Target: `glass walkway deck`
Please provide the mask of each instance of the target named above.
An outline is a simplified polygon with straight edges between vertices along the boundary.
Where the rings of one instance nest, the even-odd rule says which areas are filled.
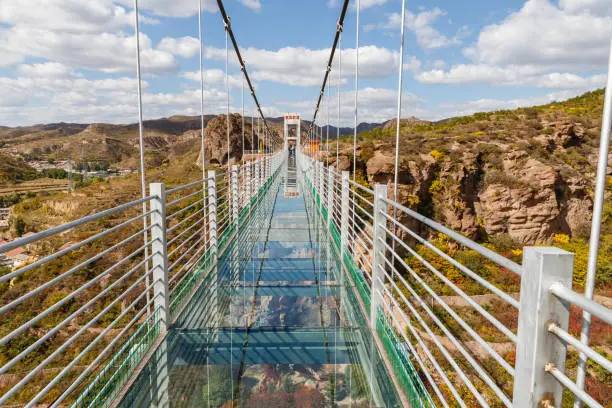
[[[343,273],[331,246],[312,196],[297,183],[291,158],[288,167],[283,169],[234,241],[222,255],[217,268],[198,288],[181,313],[176,323],[142,367],[134,382],[126,387],[118,405],[122,407],[160,406],[185,407],[278,407],[365,406],[388,407],[401,406],[393,384],[375,347],[350,277]]]

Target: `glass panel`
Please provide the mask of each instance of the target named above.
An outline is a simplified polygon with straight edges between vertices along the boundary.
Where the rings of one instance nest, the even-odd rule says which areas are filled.
[[[121,406],[223,407],[240,406],[256,407],[399,406],[398,398],[378,353],[372,346],[372,333],[365,325],[365,320],[349,277],[344,275],[318,214],[308,193],[292,185],[292,194],[285,194],[285,183],[279,178],[271,187],[222,256],[212,277],[203,281],[177,320],[174,327],[156,351],[122,401]]]

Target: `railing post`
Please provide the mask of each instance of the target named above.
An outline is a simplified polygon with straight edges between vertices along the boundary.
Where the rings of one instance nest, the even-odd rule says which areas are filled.
[[[258,170],[258,192],[263,186],[264,182],[264,178],[263,171],[262,172],[263,166],[262,167],[263,160],[261,159],[259,159],[257,164]]]
[[[151,215],[152,259],[151,257],[154,301],[154,308],[159,311],[161,322],[160,320],[162,330],[168,330],[171,320],[169,307],[168,270],[167,239],[166,222],[166,194],[165,185],[161,183],[152,183],[150,186],[150,194],[155,197],[151,201]]]
[[[318,194],[318,167],[316,164],[316,162],[313,162],[312,169],[312,180],[311,180],[313,187],[314,191]]]
[[[322,162],[317,162],[319,169],[318,175],[319,177],[318,181],[319,183],[318,187],[320,200],[320,206],[321,210],[323,209],[326,196],[326,191],[324,191],[324,185],[325,175],[326,177],[324,166]]]
[[[218,307],[218,263],[218,247],[217,214],[217,197],[216,174],[215,170],[208,170],[208,204],[209,226],[209,248],[211,260],[214,266],[211,271],[213,278],[210,295],[211,299],[212,310],[210,310],[210,316],[213,316],[212,324],[216,325],[217,320],[216,318]]]
[[[349,180],[350,174],[347,170],[342,172],[341,187],[341,257],[343,257],[345,252],[348,248],[348,236],[349,230],[348,226],[349,218]]]
[[[253,168],[253,196],[256,196],[258,193],[259,178],[258,165],[258,161],[259,160],[255,159],[252,164]]]
[[[516,358],[513,397],[513,406],[518,407],[533,408],[545,406],[561,406],[563,386],[551,375],[545,371],[546,364],[553,364],[563,373],[567,348],[547,330],[548,323],[554,322],[564,330],[568,330],[569,316],[569,305],[562,302],[549,291],[552,283],[561,283],[571,288],[573,270],[574,254],[552,247],[525,247],[523,255],[523,273],[521,277],[520,302],[518,325],[518,341],[516,347]]]
[[[231,171],[231,197],[232,219],[236,228],[238,227],[239,209],[239,204],[238,181],[238,174],[239,170],[237,165],[233,165]]]
[[[244,189],[245,193],[245,200],[247,206],[248,204],[249,208],[249,213],[250,211],[251,201],[252,197],[252,193],[251,188],[252,184],[251,169],[251,163],[249,162],[248,161],[245,167],[245,179],[244,181],[245,185]]]
[[[262,169],[264,176],[264,184],[266,184],[268,180],[268,168],[267,164],[268,162],[268,158],[269,157],[265,156],[262,163]]]
[[[208,170],[208,207],[209,223],[210,247],[211,255],[214,256],[214,262],[216,262],[217,252],[217,199],[216,176],[216,172],[213,170]]]
[[[372,274],[372,287],[370,297],[370,328],[376,331],[376,322],[377,310],[384,300],[383,296],[385,277],[384,269],[386,265],[385,262],[386,250],[385,243],[386,233],[385,229],[387,222],[385,215],[387,206],[385,201],[387,198],[387,185],[376,184],[374,190],[374,210],[373,219],[374,223],[373,230],[374,234],[373,239]]]
[[[334,166],[329,166],[328,169],[328,178],[327,201],[327,211],[328,215],[327,224],[327,228],[330,229],[332,219],[334,212]]]

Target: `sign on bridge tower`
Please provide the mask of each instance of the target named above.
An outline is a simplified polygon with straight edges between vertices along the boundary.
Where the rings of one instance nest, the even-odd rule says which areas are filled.
[[[300,142],[301,122],[300,115],[296,113],[286,113],[284,116],[284,135],[285,151],[291,146],[296,147]]]

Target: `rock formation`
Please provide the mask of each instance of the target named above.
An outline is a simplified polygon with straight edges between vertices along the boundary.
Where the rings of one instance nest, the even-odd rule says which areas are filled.
[[[483,153],[464,151],[459,158],[447,156],[436,161],[431,155],[421,155],[412,160],[401,159],[398,181],[398,202],[474,239],[483,239],[490,235],[507,234],[519,241],[527,244],[548,241],[556,232],[574,235],[584,228],[593,206],[589,193],[589,179],[574,172],[567,172],[565,166],[546,164],[531,157],[524,151],[507,147],[496,154],[500,168],[489,163]],[[365,162],[358,163],[358,167],[363,167],[369,184],[384,183],[389,184],[389,197],[393,197],[394,159],[392,152],[378,145],[372,157]],[[402,223],[422,233],[423,225],[402,214]],[[345,150],[339,158],[339,168],[344,169],[350,161],[352,155]]]
[[[206,147],[206,161],[215,164],[224,164],[228,162],[227,155],[228,146],[227,139],[227,115],[219,115],[209,121],[205,129]],[[242,152],[242,117],[238,114],[230,114],[230,162],[235,163],[241,160]],[[253,133],[250,121],[245,121],[245,125],[244,150],[253,150],[258,148],[259,142],[259,137],[256,126]],[[277,129],[271,128],[273,133],[273,137],[277,137]],[[196,163],[201,163],[201,153]],[[260,141],[265,142],[263,134]]]

